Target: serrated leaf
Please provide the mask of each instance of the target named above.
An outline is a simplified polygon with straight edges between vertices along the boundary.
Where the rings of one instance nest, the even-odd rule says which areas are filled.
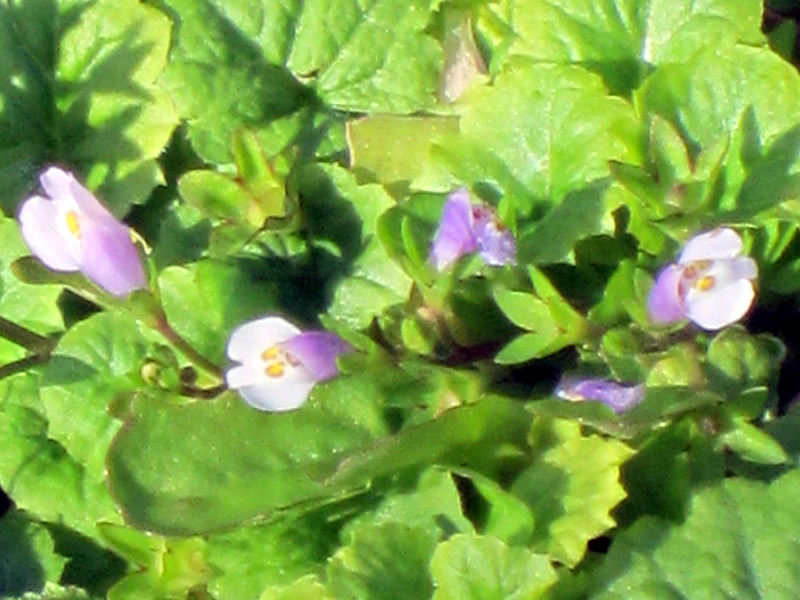
[[[258,600],[335,600],[326,589],[314,576],[307,576],[299,579],[293,583],[285,586],[271,586],[264,590]]]
[[[585,65],[602,75],[613,92],[624,94],[637,86],[649,65],[683,61],[700,48],[739,41],[755,44],[763,41],[760,31],[761,4],[756,0],[732,3],[720,0],[699,3],[682,0],[677,2],[660,0],[643,4],[633,0],[570,0],[563,2],[548,0],[527,0],[516,4],[509,18],[518,36],[511,52],[530,56],[540,61]]]
[[[315,77],[317,91],[325,101],[336,108],[361,112],[411,113],[434,105],[443,53],[438,43],[423,32],[431,16],[429,0],[380,0],[369,2],[362,0],[313,0],[302,4],[304,8],[296,27],[294,41],[288,67],[300,77]]]
[[[427,567],[434,550],[436,539],[425,528],[409,526],[401,523],[387,523],[382,525],[364,526],[354,530],[349,543],[341,548],[331,559],[327,572],[328,586],[336,597],[344,597],[356,600],[371,600],[378,597],[384,600],[417,600],[430,597],[433,587]]]
[[[142,203],[162,178],[156,161],[178,120],[168,96],[154,84],[165,66],[169,37],[169,21],[161,12],[134,0],[102,0],[90,3],[19,3],[0,7],[0,54],[5,57],[0,72],[0,128],[3,132],[0,152],[5,158],[0,174],[0,186],[4,191],[2,207],[10,215],[21,198],[36,187],[36,174],[43,166],[56,161],[75,167],[117,216],[125,213],[132,203]]]
[[[789,499],[800,495],[800,471],[795,469],[769,484],[730,479],[701,489],[693,496],[686,521],[677,525],[655,518],[644,518],[617,537],[594,583],[592,597],[601,600],[649,600],[655,597],[682,599],[697,598],[723,598],[780,600],[794,598],[800,579],[796,566],[800,558],[800,541],[794,536],[785,534],[800,527],[800,517]]]
[[[553,421],[540,423],[533,431],[533,447],[538,459],[518,477],[510,490],[530,505],[534,515],[535,527],[531,542],[532,547],[569,566],[577,564],[584,555],[588,541],[613,527],[615,523],[609,512],[627,495],[619,482],[619,467],[633,452],[624,444],[614,439],[605,439],[595,435],[583,436],[579,424],[563,421]]]
[[[439,544],[431,560],[431,571],[436,587],[432,600],[534,600],[544,597],[545,592],[557,579],[557,573],[546,556],[535,554],[523,547],[509,547],[497,538],[464,534],[458,534]]]
[[[455,175],[465,182],[483,181],[499,187],[513,202],[517,212],[527,216],[536,204],[556,204],[570,191],[583,188],[585,183],[608,176],[608,162],[635,154],[637,120],[630,105],[607,94],[599,78],[580,68],[548,64],[532,64],[526,61],[516,61],[498,76],[493,86],[477,90],[464,105],[464,114],[460,122],[461,134],[441,144],[444,158]],[[503,106],[503,118],[498,119],[497,106]]]

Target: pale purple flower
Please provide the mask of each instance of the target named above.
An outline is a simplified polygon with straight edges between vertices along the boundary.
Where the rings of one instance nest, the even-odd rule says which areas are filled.
[[[335,377],[340,372],[336,363],[337,357],[352,351],[352,347],[335,334],[325,331],[303,331],[281,317],[268,316],[241,325],[234,330],[228,341],[227,354],[230,359],[238,364],[226,372],[226,382],[228,387],[237,391],[247,403],[257,409],[276,412],[293,410],[304,404],[315,384]]]
[[[134,290],[148,287],[139,256],[131,238],[129,228],[118,220],[69,172],[57,167],[50,167],[40,175],[40,184],[45,196],[35,195],[26,199],[20,206],[18,217],[23,238],[35,256],[50,269],[63,272],[80,272],[112,295],[125,296]]]
[[[437,271],[442,271],[448,268],[463,255],[478,252],[487,264],[497,266],[516,263],[516,242],[511,232],[500,223],[493,209],[482,203],[472,204],[468,190],[462,188],[450,194],[445,204],[442,216],[430,252],[430,259]]]
[[[559,383],[554,393],[557,397],[572,401],[596,401],[605,404],[616,414],[624,413],[643,400],[645,388],[643,384],[635,385],[625,385],[602,379],[581,379],[565,377]]]
[[[660,272],[648,298],[648,313],[654,322],[668,324],[688,318],[703,329],[716,330],[736,322],[744,316],[752,305],[755,295],[753,280],[758,276],[758,267],[753,259],[741,255],[743,248],[742,238],[730,228],[720,228],[695,236],[687,242],[676,263],[669,265]]]

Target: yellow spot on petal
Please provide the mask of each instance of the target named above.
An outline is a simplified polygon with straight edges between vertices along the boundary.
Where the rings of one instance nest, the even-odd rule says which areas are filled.
[[[698,290],[704,292],[709,290],[713,288],[715,284],[715,278],[710,275],[701,278],[695,282],[694,287]]]
[[[267,361],[273,360],[277,358],[279,353],[279,350],[277,346],[272,346],[264,351],[261,355],[262,360]]]
[[[277,378],[283,376],[285,372],[285,366],[283,362],[273,362],[266,367],[265,372],[269,377]]]
[[[74,211],[68,211],[65,215],[65,219],[67,227],[70,233],[75,237],[79,239],[81,238],[81,234],[79,218],[78,214]]]

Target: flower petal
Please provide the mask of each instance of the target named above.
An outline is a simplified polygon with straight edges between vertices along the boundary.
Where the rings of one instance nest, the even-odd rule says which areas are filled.
[[[746,314],[753,302],[755,295],[753,284],[749,280],[743,279],[737,279],[726,285],[718,285],[707,291],[691,289],[685,299],[686,312],[689,319],[704,329],[711,330],[716,330],[736,322]]]
[[[276,316],[268,316],[239,325],[232,333],[229,339],[226,352],[229,358],[234,361],[244,363],[254,358],[259,361],[261,353],[267,348],[285,341],[300,334],[301,330],[283,318]]]
[[[601,379],[588,379],[582,380],[566,378],[560,382],[555,391],[556,396],[573,401],[597,401],[605,404],[618,414],[623,413],[642,401],[644,394],[644,385],[631,386]]]
[[[95,220],[82,213],[81,228],[82,235],[81,252],[81,270],[88,278],[113,295],[124,296],[135,290],[148,287],[140,258],[131,238],[129,228],[113,219],[104,223]]]
[[[496,220],[490,220],[476,228],[476,232],[481,256],[487,264],[494,266],[499,266],[516,263],[516,242],[513,235],[508,229],[498,226]]]
[[[24,201],[20,208],[18,215],[22,236],[34,255],[38,258],[48,267],[54,270],[68,272],[80,270],[80,252],[79,245],[73,243],[61,234],[63,229],[59,222],[62,217],[61,211],[53,202],[40,196],[33,196]]]
[[[323,381],[335,377],[339,372],[335,359],[340,355],[354,351],[351,346],[334,333],[323,331],[309,331],[296,336],[280,344],[281,349],[299,359],[317,381]]]
[[[655,322],[666,324],[675,322],[685,318],[686,314],[679,293],[679,284],[683,269],[677,265],[673,264],[663,269],[657,277],[654,285],[649,294],[647,306],[650,319]]]
[[[742,240],[738,233],[729,228],[718,228],[709,232],[695,236],[686,243],[677,263],[684,265],[695,260],[728,259],[738,256],[742,252],[743,246]]]
[[[241,397],[251,406],[260,410],[279,412],[293,410],[305,403],[316,381],[306,369],[300,367],[287,370],[285,376],[281,378],[270,378],[265,376],[259,383],[236,388]],[[228,380],[229,387],[234,387]]]
[[[55,166],[51,166],[41,173],[39,179],[41,188],[50,199],[73,198],[73,184],[78,183],[70,172]]]
[[[478,242],[473,228],[472,207],[468,190],[462,188],[450,194],[445,204],[439,227],[435,235],[430,254],[430,259],[437,271],[441,271],[449,267],[463,255],[474,252],[478,249]]]

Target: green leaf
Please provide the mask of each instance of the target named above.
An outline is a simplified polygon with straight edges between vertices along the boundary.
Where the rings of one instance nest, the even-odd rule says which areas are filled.
[[[128,521],[138,527],[167,534],[202,533],[236,525],[296,504],[327,498],[329,494],[342,493],[342,488],[327,488],[321,481],[323,474],[351,451],[386,433],[381,412],[382,396],[371,376],[365,374],[338,378],[315,388],[308,403],[300,410],[289,413],[266,413],[254,410],[230,392],[213,400],[176,405],[157,398],[141,397],[134,402],[125,426],[117,436],[108,456],[108,479],[112,492]],[[162,493],[167,486],[170,494]]]
[[[271,586],[265,589],[258,600],[335,600],[324,587],[314,576],[307,576],[299,579],[293,583],[286,586]]]
[[[60,578],[66,559],[55,553],[53,540],[45,527],[29,519],[25,513],[12,510],[0,518],[0,546],[7,550],[0,555],[0,597],[16,597],[28,592],[38,592],[43,590],[46,582],[56,582]]]
[[[4,189],[2,209],[11,215],[21,198],[36,187],[35,176],[43,166],[56,161],[75,168],[117,216],[125,213],[132,203],[142,203],[162,178],[156,161],[178,120],[168,96],[154,84],[165,66],[169,39],[169,21],[162,13],[135,0],[102,0],[89,3],[28,2],[4,5],[0,10],[0,53],[4,58],[0,73],[0,129],[0,156],[4,158],[0,174],[0,188]]]
[[[699,49],[739,41],[755,44],[764,42],[760,32],[761,3],[756,0],[733,2],[720,0],[698,3],[689,0],[671,1],[656,0],[643,5],[635,0],[569,0],[565,2],[550,0],[527,0],[515,3],[509,18],[517,34],[516,42],[510,51],[533,57],[539,61],[584,65],[603,76],[612,92],[623,94],[638,86],[649,65],[684,61]]]
[[[436,191],[448,191],[452,179],[439,163],[433,161],[431,157],[431,147],[440,142],[448,135],[458,132],[458,121],[453,117],[411,117],[392,115],[370,115],[347,123],[347,136],[351,167],[355,173],[381,183],[399,191],[409,188]]]
[[[296,26],[291,55],[288,62],[289,69],[301,78],[314,77],[317,91],[325,102],[338,109],[363,112],[412,113],[434,105],[442,61],[442,51],[438,43],[424,32],[431,15],[431,2],[427,0],[378,0],[371,2],[360,0],[313,0],[302,3],[303,11]]]
[[[778,371],[787,351],[782,342],[769,334],[751,335],[739,327],[730,327],[715,336],[708,348],[706,366],[711,380],[722,391],[733,396],[753,387],[762,386],[771,386],[777,381]]]
[[[221,262],[208,260],[179,267],[169,267],[160,273],[159,286],[164,310],[172,327],[181,335],[201,354],[217,364],[224,364],[227,340],[234,328],[246,321],[270,312],[275,312],[279,304],[279,288],[277,282],[252,275],[246,271]]]
[[[329,310],[331,316],[344,322],[357,329],[366,328],[374,318],[380,316],[388,307],[402,303],[409,294],[412,281],[405,273],[389,256],[377,237],[372,237],[360,256],[354,261],[352,274],[336,286],[331,306]]]
[[[528,331],[541,332],[557,331],[551,314],[546,304],[530,293],[509,290],[503,288],[499,288],[494,291],[493,297],[503,312],[515,325]]]
[[[546,556],[535,554],[522,547],[510,547],[494,537],[459,534],[438,545],[431,561],[431,571],[436,588],[432,600],[533,600],[544,597],[545,592],[557,579],[556,572]]]
[[[62,445],[76,461],[86,466],[89,476],[102,482],[105,470],[105,457],[109,444],[121,425],[108,410],[114,401],[139,389],[144,384],[140,373],[146,359],[151,352],[148,341],[133,318],[127,313],[100,313],[73,326],[61,339],[43,373],[40,394],[49,421],[48,436]]]
[[[800,146],[797,131],[793,124],[772,117],[796,106],[800,111],[800,83],[793,68],[767,49],[740,46],[710,51],[701,51],[685,63],[665,65],[659,68],[637,92],[637,103],[647,113],[655,113],[670,121],[681,133],[694,156],[727,140],[720,137],[730,131],[730,143],[719,175],[713,171],[703,176],[713,181],[712,192],[691,222],[701,219],[704,227],[718,223],[750,223],[753,217],[796,213],[795,203],[800,185],[794,175]]]
[[[364,328],[387,307],[402,302],[408,295],[412,281],[391,258],[377,236],[378,218],[395,204],[383,187],[375,184],[358,185],[353,175],[338,166],[312,165],[301,171],[301,192],[306,199],[305,206],[306,223],[315,238],[338,245],[344,259],[353,261],[348,276],[339,282],[334,289],[330,315],[358,329]]]
[[[760,464],[773,465],[779,465],[789,463],[789,458],[786,452],[778,441],[768,433],[740,418],[735,418],[730,428],[720,435],[719,441],[731,450],[746,460]]]
[[[494,359],[497,364],[518,364],[536,358],[540,358],[557,351],[569,344],[560,344],[558,340],[558,331],[542,331],[544,332],[526,333],[521,335],[513,339],[500,350]]]
[[[309,101],[309,94],[282,65],[294,30],[294,20],[303,5],[293,1],[267,2],[218,2],[214,0],[169,0],[167,4],[178,23],[164,82],[182,117],[190,121],[189,135],[197,152],[208,161],[219,163],[233,162],[231,142],[235,132],[244,125],[251,130],[270,153],[277,153],[293,139],[311,118],[311,114],[301,110]]]
[[[569,192],[558,205],[554,207],[530,230],[520,236],[518,247],[518,261],[523,264],[545,264],[563,262],[574,262],[573,249],[579,240],[600,233],[614,233],[614,224],[606,205],[605,193],[608,188],[607,182]]]
[[[21,238],[17,222],[12,219],[0,218],[0,237],[3,241],[0,247],[0,314],[3,318],[43,335],[63,330],[63,318],[56,302],[63,289],[59,285],[32,285],[24,283],[13,274],[12,265],[16,259],[29,254],[29,250]],[[0,340],[0,362],[9,362],[23,358],[26,354],[23,348],[5,340]]]
[[[434,537],[450,534],[456,532],[473,532],[473,526],[463,513],[459,494],[450,472],[437,468],[429,468],[421,473],[412,489],[392,489],[374,509],[364,511],[344,527],[344,535],[366,525],[380,525],[388,523],[401,523],[411,526],[424,528]]]
[[[503,488],[492,479],[473,472],[461,473],[469,477],[479,494],[486,503],[485,512],[479,514],[477,518],[478,522],[476,528],[480,534],[492,536],[510,544],[525,544],[531,537],[534,525],[533,516],[528,506],[519,498]]]
[[[612,528],[616,524],[609,512],[627,495],[619,482],[619,466],[631,455],[631,450],[621,442],[592,435],[583,437],[579,424],[565,421],[545,421],[533,426],[533,445],[537,460],[519,476],[512,486],[511,491],[528,503],[534,514],[535,528],[531,542],[533,548],[570,567],[578,563],[584,555],[588,541]]]
[[[120,518],[102,479],[103,470],[90,472],[73,458],[60,444],[48,438],[48,423],[44,416],[45,411],[39,397],[41,382],[39,373],[27,372],[0,381],[0,436],[4,441],[0,446],[0,485],[14,500],[18,508],[26,510],[43,520],[66,525],[89,537],[96,538],[95,522],[102,520],[119,523]],[[101,407],[101,415],[91,414],[87,428],[97,421],[105,422],[105,407]],[[79,410],[88,399],[82,397],[74,409]]]
[[[433,586],[428,573],[428,567],[437,540],[426,529],[398,523],[386,523],[381,525],[365,526],[354,530],[347,545],[343,546],[331,559],[328,568],[328,586],[336,597],[358,600],[371,600],[378,598],[385,600],[417,600],[431,597]]]
[[[475,91],[464,105],[464,114],[460,122],[461,134],[443,143],[444,158],[457,177],[466,182],[482,181],[499,187],[510,199],[518,212],[528,215],[536,203],[557,204],[568,192],[584,188],[587,183],[609,175],[608,162],[635,155],[637,119],[630,104],[607,94],[599,78],[580,68],[548,64],[533,64],[522,60],[511,63],[497,78],[493,86]],[[590,221],[596,220],[596,208],[587,209]],[[503,116],[499,119],[497,110],[501,105]]]
[[[338,525],[328,520],[326,514],[312,513],[298,518],[286,517],[255,527],[244,527],[209,537],[206,554],[206,558],[213,573],[209,582],[209,590],[217,600],[241,600],[258,597],[259,593],[267,587],[287,585],[309,573],[322,573],[328,556],[337,545]]]
[[[593,585],[595,593],[589,595],[600,600],[649,600],[653,598],[731,598],[780,600],[794,598],[800,577],[795,567],[800,550],[800,541],[785,532],[800,528],[800,517],[790,500],[800,494],[800,471],[795,469],[770,484],[731,479],[698,490],[693,497],[686,521],[678,525],[654,518],[642,519],[617,537]]]
[[[483,473],[494,473],[514,449],[525,445],[524,439],[530,423],[530,418],[519,404],[503,397],[484,397],[481,401],[449,409],[430,421],[407,427],[391,438],[382,440],[358,452],[339,465],[328,481],[330,485],[346,485],[398,471],[411,466],[437,464],[471,468]],[[407,392],[409,383],[405,383],[403,391]],[[419,397],[416,390],[414,397]]]

